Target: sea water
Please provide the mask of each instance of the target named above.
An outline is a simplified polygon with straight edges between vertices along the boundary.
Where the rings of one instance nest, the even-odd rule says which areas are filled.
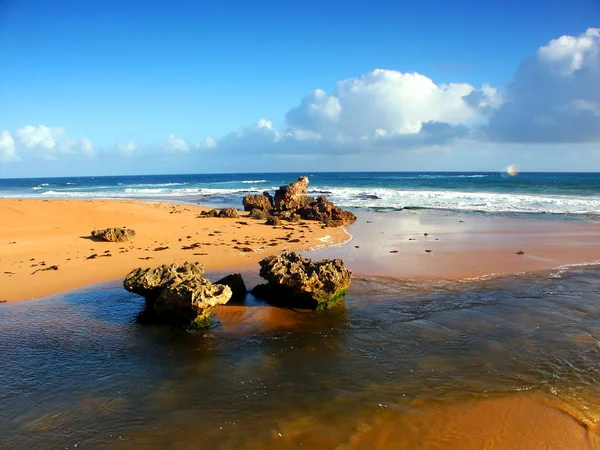
[[[294,181],[303,174],[310,178],[309,194],[326,196],[341,207],[378,209],[414,208],[454,210],[473,212],[581,215],[600,215],[600,173],[521,173],[513,177],[505,173],[486,172],[476,173],[374,172],[366,173],[353,172],[348,173],[281,173],[247,174],[170,175],[17,179],[0,179],[0,197],[38,198],[133,198],[193,202],[218,206],[240,206],[244,195],[266,191],[272,192],[280,186]]]

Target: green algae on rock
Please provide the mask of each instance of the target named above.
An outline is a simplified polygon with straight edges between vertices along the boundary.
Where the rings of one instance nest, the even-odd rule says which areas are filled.
[[[345,298],[345,294],[351,282],[351,273],[344,265],[342,259],[326,259],[315,262],[296,253],[292,252],[276,256],[271,256],[260,261],[260,276],[269,282],[256,286],[252,292],[257,297],[265,299],[270,302],[293,308],[307,308],[317,310],[328,310]]]

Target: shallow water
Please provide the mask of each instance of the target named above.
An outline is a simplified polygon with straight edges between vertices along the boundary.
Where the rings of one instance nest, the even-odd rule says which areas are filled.
[[[600,267],[466,283],[407,281],[393,279],[355,278],[344,306],[324,315],[271,308],[249,297],[247,306],[223,306],[217,313],[220,324],[205,332],[193,333],[135,324],[135,318],[144,301],[112,285],[36,301],[0,306],[0,448],[100,448],[117,445],[124,448],[225,449],[296,448],[523,448],[533,441],[543,448],[597,448],[600,410]]]

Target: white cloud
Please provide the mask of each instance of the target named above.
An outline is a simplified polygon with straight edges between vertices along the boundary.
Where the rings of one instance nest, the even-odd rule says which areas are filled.
[[[8,131],[2,131],[0,134],[0,162],[15,162],[20,160],[16,153],[15,145],[15,141],[11,135]]]
[[[578,36],[563,36],[550,42],[541,48],[532,56],[524,61],[504,94],[505,101],[490,118],[489,126],[485,128],[488,138],[494,141],[510,142],[571,143],[596,142],[600,140],[600,29],[593,28]]]
[[[92,156],[94,153],[94,148],[93,144],[91,140],[86,138],[81,139],[67,139],[60,142],[57,146],[58,151],[62,153],[72,154],[74,153],[83,154],[87,156]]]
[[[132,156],[136,155],[140,153],[137,144],[133,141],[123,141],[125,142],[121,142],[117,143],[116,148],[119,153],[124,156]]]
[[[41,147],[45,149],[54,149],[59,139],[64,133],[64,129],[59,127],[50,127],[42,125],[37,126],[27,125],[15,131],[15,135],[20,144],[26,148]]]
[[[290,110],[286,116],[286,123],[290,128],[308,131],[330,139],[338,138],[354,140],[384,133],[388,135],[413,135],[419,133],[424,123],[431,122],[443,122],[453,125],[468,123],[477,117],[480,106],[467,98],[474,93],[480,93],[478,102],[486,105],[485,100],[498,93],[487,85],[480,91],[465,83],[453,83],[446,85],[438,85],[426,76],[416,73],[405,73],[389,70],[377,69],[358,78],[352,78],[339,81],[332,96],[319,88],[302,100],[300,105]]]
[[[207,149],[216,148],[217,146],[217,141],[215,138],[208,136],[210,137],[205,138],[202,142],[195,144],[194,147],[198,149]]]
[[[190,147],[186,140],[185,140],[172,134],[165,139],[163,146],[165,151],[170,152],[188,152]]]

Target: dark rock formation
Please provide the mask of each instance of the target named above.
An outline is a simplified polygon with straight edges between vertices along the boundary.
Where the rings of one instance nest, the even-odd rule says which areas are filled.
[[[307,177],[303,176],[296,181],[288,185],[282,186],[275,192],[274,201],[276,211],[284,211],[288,210],[295,211],[303,205],[307,197],[307,188],[309,181]]]
[[[270,216],[267,218],[266,225],[276,226],[280,226],[282,223],[280,218],[276,216]]]
[[[256,287],[252,292],[254,296],[288,307],[300,307],[314,309],[328,309],[344,298],[345,293],[351,282],[351,272],[345,268],[341,259],[330,259],[314,262],[295,253],[291,252],[276,256],[271,256],[260,261],[260,276],[269,282]]]
[[[250,211],[249,216],[250,218],[263,220],[268,218],[270,214],[266,211],[258,209],[255,208]]]
[[[91,231],[92,238],[105,241],[112,242],[123,242],[129,240],[135,236],[135,231],[131,229],[123,228],[108,228],[100,230],[101,229]]]
[[[161,266],[153,269],[135,269],[128,274],[123,283],[126,290],[144,296],[146,300],[146,309],[142,315],[145,320],[157,323],[192,328],[198,328],[210,325],[209,317],[215,306],[227,303],[233,294],[228,286],[217,284],[213,284],[202,276],[204,272],[204,265],[197,263],[186,263],[180,266],[174,264]]]
[[[300,177],[297,181],[286,186],[282,186],[276,191],[274,200],[275,206],[275,210],[272,214],[284,220],[295,222],[303,219],[320,221],[324,223],[328,226],[341,226],[345,224],[353,223],[356,219],[355,215],[336,206],[324,196],[320,196],[316,198],[307,196],[307,188],[309,181],[307,177]]]
[[[239,301],[243,301],[247,293],[247,289],[243,279],[240,273],[234,273],[223,278],[215,282],[215,284],[229,286],[232,292],[232,300]]]
[[[219,213],[220,212],[216,209],[212,209],[208,211],[203,211],[199,214],[201,214],[201,216],[210,217],[218,217]]]
[[[219,212],[218,217],[223,218],[239,218],[239,215],[237,209],[233,208],[225,208]]]
[[[244,211],[251,211],[254,209],[265,211],[270,211],[274,208],[274,204],[273,197],[266,191],[259,195],[251,194],[244,196],[243,201]]]
[[[318,220],[326,223],[327,220],[336,221],[343,223],[352,223],[356,220],[356,216],[351,212],[343,210],[335,205],[324,196],[320,196],[315,199],[311,198],[305,204],[298,212],[302,219],[309,220]]]

